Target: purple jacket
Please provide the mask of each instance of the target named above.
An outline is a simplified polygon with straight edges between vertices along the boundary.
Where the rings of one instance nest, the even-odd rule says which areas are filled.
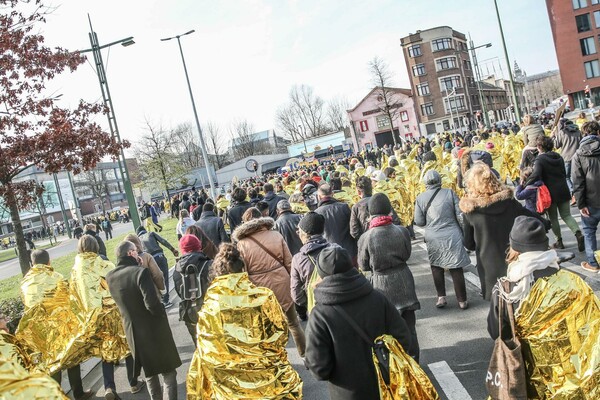
[[[301,247],[298,253],[293,256],[291,267],[291,290],[292,298],[295,304],[303,306],[307,305],[307,298],[305,288],[309,281],[314,268],[314,265],[310,259],[309,255],[316,261],[321,250],[330,245],[329,244],[322,235],[315,235],[310,238],[308,242]]]
[[[525,200],[525,208],[535,213],[537,212],[537,195],[539,187],[543,185],[543,181],[539,180],[531,184],[523,187],[522,183],[516,187],[516,198],[519,200]]]

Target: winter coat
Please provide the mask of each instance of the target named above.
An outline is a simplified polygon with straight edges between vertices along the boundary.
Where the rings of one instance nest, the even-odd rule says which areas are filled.
[[[509,246],[509,235],[516,217],[520,215],[535,217],[546,223],[539,215],[526,209],[513,197],[513,191],[506,187],[500,191],[488,197],[463,197],[460,201],[460,208],[463,213],[464,244],[467,249],[476,251],[477,268],[482,286],[481,289],[485,299],[490,300],[492,289],[498,278],[506,275],[507,267],[505,259],[507,250]]]
[[[572,171],[573,193],[576,199],[578,208],[581,209],[588,206],[596,208],[600,208],[600,137],[591,135],[585,137],[581,142],[580,146],[572,161]]]
[[[87,230],[83,233],[89,235],[90,235],[95,238],[98,243],[99,247],[99,249],[98,254],[102,256],[104,260],[108,259],[107,254],[106,247],[104,242],[97,232],[92,230]]]
[[[294,303],[301,306],[307,306],[307,299],[306,290],[315,266],[310,257],[316,261],[321,251],[330,245],[321,235],[315,235],[310,238],[308,242],[301,247],[298,253],[293,256],[291,270],[291,292]]]
[[[306,363],[312,374],[319,380],[329,380],[329,392],[331,400],[370,400],[379,399],[379,389],[370,345],[366,343],[345,319],[331,305],[336,305],[345,310],[372,340],[385,333],[395,337],[404,349],[409,349],[411,345],[411,336],[406,324],[395,307],[381,292],[374,290],[366,278],[354,268],[342,274],[337,274],[324,278],[315,289],[316,304],[311,313],[306,330]]]
[[[539,124],[530,124],[532,125],[524,126],[521,130],[522,134],[522,138],[525,145],[529,147],[536,147],[536,140],[538,136],[546,136],[543,127]]]
[[[425,209],[436,190],[440,188],[440,184],[428,186],[426,191],[417,197],[414,214],[414,223],[418,226],[425,226],[425,237],[430,265],[445,268],[461,268],[470,265],[471,261],[464,247],[462,237],[462,228],[460,224],[462,220],[462,214],[459,207],[459,199],[451,189],[440,189],[427,211],[427,215],[424,214]]]
[[[537,196],[539,187],[543,185],[543,183],[541,180],[525,186],[520,183],[516,188],[515,193],[517,200],[525,200],[525,208],[532,212],[537,213]]]
[[[176,250],[169,242],[156,233],[152,232],[148,233],[146,230],[138,228],[138,236],[143,247],[144,251],[154,256],[155,255],[163,252],[163,250],[159,244],[167,248],[172,252]]]
[[[575,124],[566,124],[565,127],[557,132],[553,139],[555,147],[558,149],[561,149],[561,155],[566,163],[567,162],[571,161],[577,150],[579,146],[582,136],[581,132]]]
[[[228,221],[230,229],[230,232],[234,232],[237,227],[242,224],[242,217],[245,211],[249,208],[253,206],[252,204],[247,201],[242,201],[244,202],[236,203],[227,213],[228,217]]]
[[[368,230],[371,217],[368,208],[368,203],[371,197],[372,196],[366,196],[353,205],[351,210],[350,225],[350,234],[355,240],[359,240],[360,236]],[[393,223],[397,225],[401,225],[401,222],[395,210],[392,210]]]
[[[293,213],[290,210],[280,214],[275,223],[274,229],[282,235],[292,255],[296,254],[302,246],[302,243],[297,232],[298,224],[302,217],[302,215]]]
[[[204,211],[201,216],[199,220],[194,224],[201,228],[217,249],[222,242],[229,242],[229,238],[225,230],[223,222],[221,218],[216,215],[213,211]]]
[[[276,219],[277,217],[277,203],[282,200],[286,200],[284,198],[277,195],[273,192],[269,192],[265,194],[264,201],[268,203],[269,207],[269,217]]]
[[[542,153],[538,155],[535,161],[532,173],[526,184],[531,184],[539,180],[543,181],[548,188],[552,200],[552,204],[560,204],[570,200],[571,196],[566,179],[566,173],[564,160],[558,153],[551,151],[552,152]]]
[[[137,264],[137,260],[128,256],[119,259],[116,268],[107,274],[106,278],[110,292],[121,313],[126,337],[134,359],[135,367],[141,365],[146,377],[173,371],[182,364],[172,334],[166,312],[156,291],[149,270]]]
[[[179,238],[184,235],[188,227],[193,226],[196,222],[193,218],[189,217],[186,217],[182,219],[180,218],[176,226],[176,232]]]
[[[324,216],[325,220],[324,238],[330,243],[335,243],[347,250],[351,258],[355,259],[357,252],[357,247],[355,239],[350,234],[349,229],[351,210],[347,204],[338,201],[332,198],[323,198],[315,212]]]
[[[401,311],[408,310],[420,310],[420,304],[417,298],[413,275],[406,263],[411,256],[411,240],[407,228],[391,224],[372,228],[362,235],[358,243],[358,266],[365,271],[372,271],[370,281],[374,288],[383,292],[393,305]]]
[[[164,275],[158,266],[153,256],[145,252],[141,252],[138,254],[142,260],[142,264],[141,265],[149,270],[153,281],[158,291],[165,290]]]
[[[255,285],[272,289],[285,313],[293,304],[290,288],[290,276],[292,256],[284,239],[279,232],[273,231],[274,221],[270,218],[259,218],[247,222],[237,227],[232,236],[233,241],[237,243],[238,249],[246,265],[246,269],[250,279]],[[250,238],[257,240],[277,258],[273,257]]]
[[[179,304],[179,309],[180,321],[196,324],[198,321],[198,313],[202,306],[204,300],[204,296],[210,284],[210,274],[212,262],[206,255],[201,252],[194,252],[182,255],[177,261],[173,273],[173,277],[174,287],[181,300]],[[200,282],[202,298],[194,303],[190,300],[184,300],[183,285],[183,268],[193,264],[196,268],[197,273],[201,273]]]

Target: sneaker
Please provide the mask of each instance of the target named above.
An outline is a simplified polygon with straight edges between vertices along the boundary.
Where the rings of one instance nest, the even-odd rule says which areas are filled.
[[[82,395],[74,398],[77,400],[86,400],[91,398],[94,394],[91,390],[86,390],[88,391],[84,391]]]
[[[596,266],[593,265],[588,262],[585,261],[581,263],[581,267],[585,270],[592,272],[598,272],[600,271],[600,267]]]
[[[173,306],[173,304],[169,301],[165,302],[167,303],[163,303],[164,308],[167,309]]]
[[[145,382],[143,381],[139,381],[135,386],[131,386],[131,388],[130,389],[132,394],[135,394],[141,391],[145,384]]]
[[[120,398],[114,390],[110,388],[106,388],[108,389],[105,389],[105,396],[104,394],[105,400],[121,400]]]
[[[460,309],[464,310],[468,308],[468,301],[463,301],[465,302],[460,302],[458,303],[460,308]]]
[[[442,308],[446,306],[447,304],[447,302],[444,296],[439,296],[436,305],[437,308]]]

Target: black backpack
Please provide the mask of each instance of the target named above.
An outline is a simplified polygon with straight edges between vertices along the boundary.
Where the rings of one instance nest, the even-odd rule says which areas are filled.
[[[209,260],[205,260],[199,268],[194,264],[189,264],[182,268],[181,274],[182,282],[180,288],[182,302],[179,303],[179,308],[180,320],[190,323],[195,324],[198,322],[198,312],[201,308],[204,300],[203,295],[204,295],[202,283],[203,270],[213,261]]]

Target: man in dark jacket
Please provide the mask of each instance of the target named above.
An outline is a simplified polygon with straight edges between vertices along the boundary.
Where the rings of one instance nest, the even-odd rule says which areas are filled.
[[[281,200],[277,205],[277,210],[278,216],[274,228],[276,230],[282,235],[292,255],[296,254],[299,250],[302,244],[297,232],[298,224],[302,217],[301,215],[293,213],[290,203],[286,200]]]
[[[368,207],[368,202],[372,195],[372,182],[369,176],[360,176],[356,182],[356,187],[358,194],[362,199],[352,206],[350,222],[350,234],[356,241],[368,230],[371,216]],[[400,219],[394,209],[392,211],[393,224],[397,225],[401,225]]]
[[[98,253],[104,260],[108,260],[107,256],[106,247],[103,240],[101,238],[99,234],[97,233],[96,226],[94,223],[89,223],[85,225],[84,230],[85,228],[84,234],[90,235],[95,238],[98,243],[99,247],[99,251]]]
[[[186,193],[186,195],[183,195],[183,199],[180,205],[179,206],[179,210],[183,210],[184,209],[188,211],[188,213],[191,206],[191,200],[190,202],[189,197]]]
[[[118,307],[122,317],[125,334],[134,359],[134,368],[143,368],[151,399],[163,399],[163,392],[158,375],[162,375],[164,382],[164,393],[167,400],[177,399],[177,391],[176,368],[182,364],[174,341],[165,310],[161,303],[150,274],[150,270],[139,265],[140,258],[137,253],[136,247],[132,242],[124,241],[116,248],[117,264],[116,268],[107,274],[106,279],[111,295]]]
[[[573,192],[573,187],[571,177],[571,161],[577,150],[582,137],[581,133],[577,125],[570,120],[564,118],[560,120],[560,128],[553,137],[554,145],[556,149],[561,149],[561,155],[564,159],[567,181],[568,186],[571,193]]]
[[[331,187],[328,183],[322,183],[318,188],[319,205],[315,212],[325,217],[325,223],[324,236],[327,241],[331,243],[336,243],[347,250],[356,265],[357,247],[356,241],[350,234],[350,221],[351,211],[348,205],[333,198],[333,193]]]
[[[269,216],[274,219],[277,218],[277,205],[281,200],[285,200],[284,198],[275,194],[273,185],[269,183],[264,185],[265,196],[264,197],[264,201],[268,203],[269,207]]]
[[[384,333],[395,337],[405,350],[411,347],[411,338],[407,326],[396,309],[383,294],[373,288],[367,279],[353,267],[348,252],[338,246],[332,246],[322,250],[316,262],[317,271],[322,280],[316,287],[314,292],[316,304],[311,313],[307,328],[306,364],[317,379],[329,381],[330,398],[334,400],[341,399],[348,400],[379,399],[379,387],[372,355],[372,346],[362,338],[336,308],[342,308],[372,340]]]
[[[232,194],[232,202],[233,206],[231,208],[228,212],[228,220],[231,234],[237,226],[241,225],[242,221],[242,217],[245,211],[252,206],[246,199],[247,195],[245,190],[241,188],[236,188]]]
[[[168,249],[177,257],[179,253],[170,243],[155,232],[148,233],[142,225],[137,230],[137,235],[141,241],[144,252],[151,254],[155,260],[163,275],[165,284],[165,293],[162,300],[165,308],[169,308],[173,305],[169,300],[169,276],[167,260],[159,243]]]
[[[600,126],[596,121],[586,123],[581,127],[585,136],[581,142],[580,146],[572,160],[572,171],[573,191],[581,217],[587,262],[582,262],[581,267],[592,272],[600,271],[598,262],[594,257],[594,253],[597,249],[596,232],[600,219]]]
[[[208,238],[210,239],[217,249],[222,242],[229,242],[229,238],[225,230],[222,219],[215,214],[213,203],[208,202],[202,206],[203,210],[199,220],[194,224],[202,229]]]

